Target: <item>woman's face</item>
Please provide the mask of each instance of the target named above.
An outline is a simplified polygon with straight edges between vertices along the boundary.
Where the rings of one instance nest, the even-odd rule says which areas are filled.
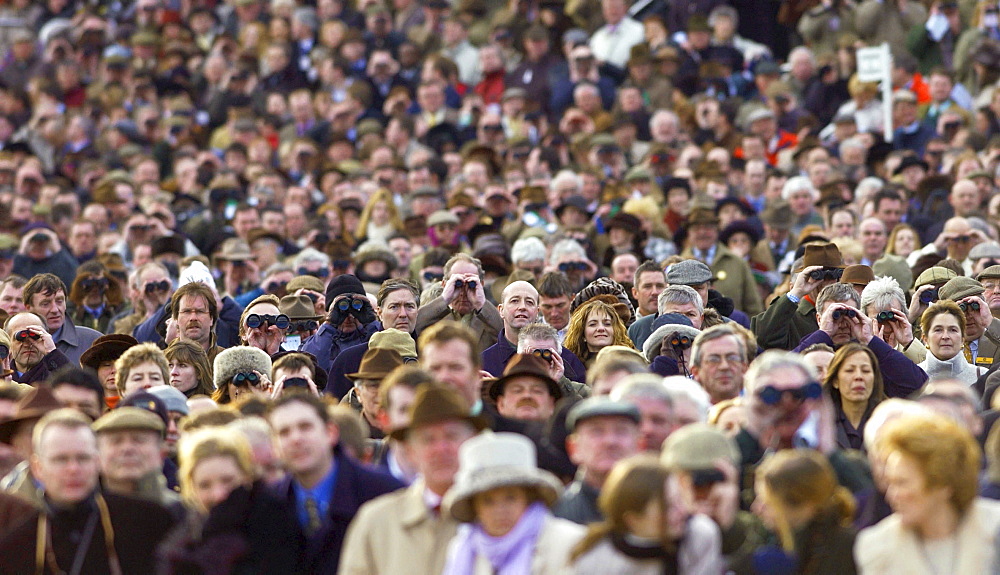
[[[619,227],[614,227],[609,232],[609,241],[612,246],[619,248],[629,248],[632,244],[633,234],[627,230]]]
[[[197,374],[195,368],[192,364],[175,359],[168,361],[170,381],[170,385],[182,392],[186,392],[196,387],[198,383]]]
[[[613,326],[612,319],[604,311],[594,311],[589,314],[586,320],[585,331],[585,342],[590,350],[595,353],[604,347],[611,345],[613,340]]]
[[[848,357],[839,370],[837,379],[834,383],[834,387],[840,391],[842,401],[857,404],[867,402],[873,392],[874,380],[874,373],[868,355],[859,351]]]
[[[926,342],[931,353],[940,360],[948,360],[953,358],[961,352],[963,339],[958,319],[950,313],[941,313],[936,316],[931,323],[929,331],[925,336]]]
[[[493,537],[499,537],[505,535],[515,526],[530,503],[527,492],[524,488],[515,486],[497,488],[476,495],[473,500],[473,506],[477,520],[487,534]]]
[[[690,199],[688,194],[683,188],[675,188],[668,191],[667,202],[669,208],[678,215],[687,215],[689,208],[689,201]]]
[[[111,397],[118,396],[118,392],[116,387],[115,378],[116,373],[114,361],[104,361],[99,364],[97,371],[98,378],[101,382],[105,390],[106,395]]]
[[[655,498],[648,501],[644,509],[640,512],[626,512],[625,517],[626,525],[629,533],[634,536],[646,539],[658,539],[662,538],[665,525],[665,520],[663,508],[660,501]]]
[[[371,222],[378,226],[383,226],[387,224],[389,220],[389,211],[385,201],[378,201],[373,206],[371,214]]]
[[[913,528],[933,520],[949,503],[950,489],[944,487],[930,488],[926,485],[926,479],[919,467],[913,459],[898,452],[888,454],[885,467],[886,497],[888,502],[905,527]]]
[[[752,247],[750,237],[744,233],[737,233],[730,237],[727,247],[739,257],[744,259],[748,255]]]
[[[895,240],[895,255],[906,257],[916,249],[916,238],[913,231],[906,229],[901,229],[897,234]]]
[[[166,385],[161,368],[154,362],[144,362],[132,367],[129,371],[125,381],[125,396],[137,390],[146,389],[157,386]]]
[[[754,514],[756,514],[769,529],[775,530],[778,524],[778,515],[780,512],[793,530],[804,525],[815,515],[815,508],[810,505],[793,506],[787,503],[781,506],[781,511],[777,510],[774,504],[776,495],[771,493],[766,481],[759,480],[755,482],[756,497],[751,508]]]
[[[192,472],[191,480],[195,499],[207,512],[226,499],[233,490],[239,486],[249,484],[251,480],[241,469],[233,457],[226,455],[216,455],[205,459],[196,465]]]

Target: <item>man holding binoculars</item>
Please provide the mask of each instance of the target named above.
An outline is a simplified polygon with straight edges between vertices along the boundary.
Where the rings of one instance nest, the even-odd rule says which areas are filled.
[[[484,288],[484,273],[480,261],[468,255],[459,253],[452,257],[444,266],[443,288],[442,295],[419,308],[416,323],[416,337],[426,328],[443,319],[454,319],[471,328],[478,338],[476,353],[480,354],[496,343],[499,332],[503,329],[503,320],[495,306],[487,304]]]
[[[14,371],[13,380],[19,383],[28,384],[43,381],[52,373],[71,362],[64,354],[58,350],[52,337],[45,329],[43,320],[32,312],[22,312],[10,317],[5,326],[5,331],[11,335],[10,350],[10,366]]]

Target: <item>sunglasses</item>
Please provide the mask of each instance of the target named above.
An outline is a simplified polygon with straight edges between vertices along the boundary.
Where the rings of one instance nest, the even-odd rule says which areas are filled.
[[[256,373],[251,372],[247,373],[238,373],[233,377],[232,382],[236,387],[251,386],[256,386],[260,382],[260,378]]]
[[[328,277],[330,273],[329,269],[325,268],[321,268],[315,271],[311,271],[301,266],[297,271],[299,276],[303,276],[307,275],[319,278],[324,279]]]
[[[821,280],[828,279],[838,281],[840,280],[845,270],[837,268],[826,268],[821,270],[815,270],[809,273],[809,277],[814,280]]]
[[[832,316],[834,320],[838,320],[844,317],[849,318],[856,318],[858,313],[851,309],[842,310],[844,309],[838,309],[833,312]]]
[[[349,310],[360,311],[363,309],[366,300],[358,298],[345,298],[340,300],[335,304],[337,309],[342,312],[348,312]]]
[[[277,327],[280,329],[286,329],[290,326],[290,321],[287,315],[281,314],[276,316],[267,314],[262,315],[258,314],[250,314],[245,321],[248,328],[255,329],[264,326],[272,325]]]
[[[41,336],[38,334],[29,330],[21,330],[15,334],[15,340],[19,342],[23,342],[29,338],[33,340],[39,340]]]
[[[475,290],[477,286],[477,281],[470,281],[456,280],[454,283],[456,289],[467,288],[471,290]]]
[[[553,352],[548,349],[536,349],[531,351],[531,354],[544,360],[549,363],[553,363]]]
[[[586,263],[582,262],[564,262],[559,264],[558,269],[563,272],[580,271],[584,271],[589,269],[589,267]]]
[[[108,280],[105,278],[90,278],[82,281],[81,286],[84,291],[90,291],[96,289],[104,290],[108,288],[109,284]]]
[[[970,308],[974,311],[980,311],[981,307],[978,302],[974,302],[968,303],[964,302],[959,304],[960,309],[964,312],[968,311]]]
[[[312,331],[318,329],[319,323],[313,319],[309,321],[297,322],[291,324],[289,331],[294,332],[308,331]]]
[[[281,290],[285,290],[288,284],[288,281],[279,282],[275,281],[267,284],[266,288],[268,292],[276,292]]]
[[[148,296],[158,291],[168,291],[171,286],[171,282],[168,280],[162,280],[158,282],[150,282],[145,285],[145,292]]]
[[[773,406],[778,404],[786,394],[790,395],[795,401],[800,402],[807,399],[815,400],[821,397],[822,393],[822,387],[820,383],[816,382],[810,382],[798,388],[784,389],[779,389],[771,385],[765,386],[758,392],[758,396],[765,405]]]

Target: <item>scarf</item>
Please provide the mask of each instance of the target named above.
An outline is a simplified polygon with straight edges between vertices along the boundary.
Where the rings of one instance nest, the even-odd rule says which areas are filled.
[[[473,575],[477,557],[482,554],[489,562],[495,575],[526,575],[530,573],[535,546],[545,521],[550,515],[548,508],[542,503],[536,501],[527,508],[515,526],[506,535],[499,537],[490,536],[476,523],[462,525],[459,529],[443,575]]]
[[[963,353],[960,352],[952,358],[947,360],[941,360],[937,358],[928,350],[926,358],[924,362],[918,364],[931,378],[938,377],[946,377],[953,378],[971,385],[976,382],[980,374],[978,368],[967,361]]]

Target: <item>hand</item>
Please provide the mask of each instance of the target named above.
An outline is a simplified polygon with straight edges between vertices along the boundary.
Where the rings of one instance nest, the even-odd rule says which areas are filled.
[[[715,468],[724,474],[725,479],[712,485],[706,498],[696,499],[694,503],[695,511],[706,515],[713,519],[723,531],[730,528],[735,521],[740,501],[740,492],[738,480],[738,472],[735,466],[728,460],[720,458],[715,461]]]
[[[458,289],[454,283],[460,280],[464,281],[465,277],[464,275],[453,274],[446,280],[444,280],[444,288],[442,292],[442,297],[445,303],[449,305],[452,303],[458,294]]]
[[[892,336],[896,343],[905,347],[909,345],[914,338],[911,324],[906,316],[902,311],[893,309],[895,319],[886,324],[890,329]]]
[[[872,317],[871,322],[872,329],[874,334],[885,342],[891,347],[896,348],[896,339],[891,324],[893,322],[886,323],[882,323],[873,318]]]
[[[178,326],[176,321],[174,321],[172,317],[168,317],[166,320],[165,340],[168,344],[172,342],[177,338],[178,332]]]
[[[929,284],[925,284],[917,289],[911,299],[907,315],[907,319],[910,324],[915,323],[919,321],[923,313],[930,305],[920,302],[920,295],[925,292],[936,288],[936,286]]]
[[[809,266],[800,271],[796,276],[794,283],[789,293],[799,299],[800,299],[813,292],[816,288],[820,286],[824,280],[814,280],[808,276],[813,271],[823,270],[823,266]]]
[[[288,379],[288,375],[283,375],[271,386],[270,397],[271,400],[276,400],[281,396],[284,390],[284,382]],[[320,396],[318,389],[311,378],[306,377],[309,391],[314,395],[318,397]]]
[[[838,324],[847,320],[850,318],[842,317],[839,319],[833,319],[833,313],[838,310],[854,309],[844,304],[838,303],[829,303],[826,307],[822,315],[819,320],[819,329],[832,337],[836,332],[838,328]]]
[[[970,236],[971,242],[970,242],[973,247],[981,243],[985,242],[990,241],[983,231],[978,229],[971,229],[968,234]]]
[[[467,274],[465,277],[466,286],[470,282],[474,282],[476,286],[475,290],[470,292],[469,297],[474,308],[478,311],[482,309],[486,303],[486,298],[484,290],[484,284],[477,274]]]
[[[28,327],[27,329],[31,332],[39,335],[40,339],[36,342],[33,342],[34,345],[42,347],[41,348],[43,355],[47,355],[56,349],[56,346],[51,335],[46,331],[36,327]]]
[[[964,303],[968,304],[977,303],[981,309],[977,312],[970,308],[966,310],[967,323],[972,323],[983,329],[987,328],[993,319],[992,314],[987,303],[977,296],[969,296],[956,303]],[[967,328],[966,332],[971,331]]]
[[[553,352],[552,355],[552,362],[548,364],[550,377],[558,383],[564,375],[565,369],[563,360],[560,354]]]
[[[856,318],[847,318],[850,323],[852,335],[853,338],[867,345],[874,336],[872,325],[872,321],[859,310],[846,306],[849,309],[854,309],[857,314]]]
[[[939,253],[946,251],[948,244],[957,237],[957,234],[950,232],[946,232],[942,231],[939,235],[934,241],[934,243]]]

